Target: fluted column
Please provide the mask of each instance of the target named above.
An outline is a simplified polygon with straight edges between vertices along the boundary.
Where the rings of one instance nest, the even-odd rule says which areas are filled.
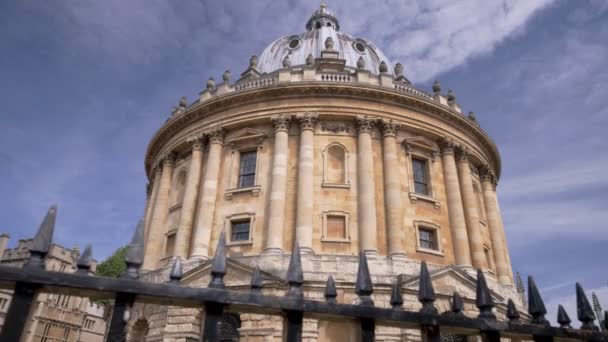
[[[266,240],[265,253],[282,253],[283,249],[283,235],[285,219],[286,186],[287,180],[288,146],[288,136],[290,121],[289,115],[280,115],[271,118],[275,132],[274,143],[274,150],[271,180],[270,200],[268,226],[266,232]]]
[[[370,254],[378,254],[377,241],[377,232],[376,209],[375,193],[374,170],[373,152],[372,143],[372,129],[374,126],[374,120],[367,117],[361,116],[356,119],[358,137],[357,142],[357,168],[358,190],[358,222],[359,232],[360,250]]]
[[[194,231],[194,237],[192,241],[192,245],[190,258],[209,258],[209,248],[214,220],[218,187],[224,131],[220,127],[209,132],[209,149],[203,181],[202,194],[198,209],[198,216]]]
[[[444,139],[441,143],[441,150],[444,180],[447,200],[448,214],[452,239],[455,261],[457,265],[464,266],[471,266],[471,261],[470,252],[467,232],[458,177],[457,169],[454,156],[454,144],[450,141]]]
[[[153,180],[151,193],[148,201],[145,219],[144,227],[144,231],[145,241],[147,241],[149,231],[154,210],[159,186],[162,172],[162,168],[156,167],[153,171],[155,175]]]
[[[389,121],[383,121],[382,126],[383,140],[384,184],[386,215],[388,247],[388,253],[389,257],[405,257],[404,234],[402,227],[403,223],[403,213],[401,191],[401,183],[399,175],[399,166],[396,135],[399,129],[399,125]]]
[[[192,156],[185,189],[184,198],[182,204],[180,221],[178,227],[174,250],[176,257],[187,258],[189,252],[194,220],[197,200],[199,195],[202,163],[202,144],[200,140],[196,140],[192,147]]]
[[[478,209],[474,191],[467,151],[463,148],[459,148],[457,165],[461,192],[463,204],[468,237],[473,267],[486,270],[488,266],[485,254],[482,235],[480,229]]]
[[[317,114],[307,113],[298,117],[300,128],[300,144],[298,166],[297,203],[296,226],[296,239],[302,252],[312,252],[313,205],[314,195],[313,181],[314,161],[314,128],[317,121]]]
[[[162,249],[166,231],[166,222],[168,214],[171,181],[174,165],[174,156],[171,155],[164,158],[162,165],[162,171],[156,200],[147,239],[145,245],[145,251],[143,269],[147,270],[151,270],[158,267],[158,261],[165,254]]]
[[[501,284],[511,284],[509,265],[506,255],[507,251],[504,241],[504,231],[502,225],[494,184],[495,184],[494,180],[495,178],[490,170],[483,168],[481,174],[481,183],[487,217],[487,221],[493,248],[497,277]]]

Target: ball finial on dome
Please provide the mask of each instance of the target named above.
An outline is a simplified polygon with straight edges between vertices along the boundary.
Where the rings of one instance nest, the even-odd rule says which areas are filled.
[[[454,93],[450,88],[447,93],[447,100],[449,104],[451,104],[455,102],[456,98]]]
[[[313,65],[314,61],[314,58],[311,52],[307,57],[306,60],[306,64],[310,66]]]
[[[215,89],[216,84],[214,78],[212,77],[210,77],[207,82],[206,87],[210,90]]]
[[[334,48],[334,42],[332,38],[333,37],[328,37],[325,41],[325,48],[328,50],[333,50]]]
[[[379,66],[379,72],[382,73],[387,73],[388,71],[388,67],[385,61],[382,61]]]
[[[223,74],[222,77],[224,82],[229,82],[231,77],[231,73],[230,70],[226,70]]]
[[[357,61],[357,69],[361,70],[365,69],[365,62],[362,56],[361,55]]]
[[[258,63],[258,59],[257,55],[252,55],[249,61],[251,69],[252,68],[256,68]]]
[[[187,98],[184,96],[183,95],[180,99],[178,106],[179,108],[184,109],[186,108],[188,104],[187,102]]]
[[[402,64],[398,62],[395,66],[394,70],[395,76],[402,76],[403,72],[403,68]]]
[[[440,81],[435,80],[435,81],[432,86],[432,89],[435,95],[438,95],[441,91],[441,86],[439,82]]]
[[[291,66],[291,61],[289,55],[289,54],[285,56],[282,62],[282,66],[285,68],[287,68]]]

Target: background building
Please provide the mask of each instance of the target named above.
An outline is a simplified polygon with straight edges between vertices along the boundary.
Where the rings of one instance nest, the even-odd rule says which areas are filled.
[[[105,334],[106,324],[104,320],[104,306],[90,302],[88,298],[76,297],[72,296],[41,293],[36,300],[31,319],[26,327],[23,342],[102,342]],[[60,272],[75,272],[77,259],[80,255],[78,248],[68,249],[53,243],[45,260],[45,269]],[[29,257],[30,253],[29,249],[33,240],[29,239],[19,240],[17,247],[10,249],[6,248],[9,239],[8,235],[4,234],[0,238],[0,262],[4,265],[8,265],[16,267],[22,267]],[[12,291],[0,290],[0,328],[1,330],[12,295]],[[92,261],[92,269],[94,272],[97,262]]]
[[[181,257],[187,271],[181,282],[192,287],[208,285],[210,261],[221,232],[226,232],[230,269],[225,283],[236,289],[247,287],[255,267],[259,266],[264,276],[264,291],[282,295],[286,287],[280,277],[286,272],[289,256],[297,242],[302,254],[305,296],[322,298],[327,275],[333,275],[337,283],[339,302],[355,301],[354,287],[358,252],[367,253],[374,284],[376,305],[388,306],[391,283],[397,275],[404,294],[405,309],[418,310],[416,295],[420,262],[425,260],[431,268],[440,310],[448,311],[450,294],[455,290],[464,296],[467,313],[474,314],[475,271],[481,268],[486,274],[500,316],[504,314],[508,297],[518,301],[496,191],[501,165],[497,146],[479,126],[472,112],[464,116],[452,90],[445,93],[436,82],[430,94],[411,85],[400,62],[393,65],[384,53],[371,42],[342,32],[337,17],[322,4],[305,23],[305,33],[284,36],[271,43],[259,57],[253,55],[247,68],[233,84],[231,72],[225,71],[219,84],[212,77],[198,99],[189,105],[184,97],[150,142],[144,163],[150,182],[146,211],[144,267],[148,281],[165,281],[173,259]],[[130,319],[130,338],[134,341],[154,340],[183,341],[198,336],[202,313],[198,310],[136,304]],[[282,317],[227,313],[222,327],[226,340],[280,341],[282,337]],[[304,335],[308,341],[352,341],[357,331],[350,322],[305,320]],[[417,332],[379,326],[377,340],[418,340]]]

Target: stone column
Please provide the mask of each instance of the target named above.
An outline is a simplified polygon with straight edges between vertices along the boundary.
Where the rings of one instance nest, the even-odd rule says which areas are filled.
[[[158,261],[165,254],[162,250],[164,240],[166,231],[166,222],[168,213],[171,183],[174,165],[174,155],[170,155],[165,157],[162,163],[162,168],[158,191],[153,213],[145,246],[145,252],[143,266],[143,270],[151,270],[158,267]]]
[[[148,200],[147,209],[146,213],[144,226],[145,236],[145,241],[147,241],[154,210],[159,186],[162,172],[162,168],[157,167],[153,169],[155,176],[152,185],[152,189],[151,194]]]
[[[372,129],[374,126],[374,120],[365,116],[361,116],[356,119],[358,137],[357,142],[357,168],[358,190],[358,219],[360,250],[370,254],[377,254],[377,232],[376,209],[375,193],[374,170],[373,152],[372,143]]]
[[[271,118],[275,130],[273,164],[272,168],[270,198],[268,226],[266,232],[266,240],[265,253],[283,253],[283,235],[285,219],[286,185],[287,181],[288,145],[288,136],[290,121],[289,115],[279,115]]]
[[[191,161],[187,179],[183,202],[182,201],[181,215],[178,227],[174,250],[177,257],[186,258],[189,256],[189,251],[197,200],[199,196],[199,192],[202,166],[202,144],[199,139],[193,143]]]
[[[470,167],[468,159],[468,153],[465,148],[459,148],[457,165],[461,192],[463,204],[468,237],[473,267],[485,270],[489,267],[486,258],[483,243],[482,235],[480,230],[479,217],[476,198],[474,193]]]
[[[481,183],[485,206],[488,226],[494,252],[494,256],[498,281],[502,284],[511,284],[509,267],[509,263],[506,257],[507,250],[503,239],[504,235],[495,189],[495,183],[493,173],[486,168],[482,168],[481,173]]]
[[[398,159],[396,135],[399,129],[399,125],[389,121],[383,121],[382,126],[383,140],[384,184],[386,213],[388,248],[388,256],[394,258],[405,257],[403,222],[403,213],[401,191],[401,183],[399,175],[399,171],[400,167]]]
[[[471,260],[464,214],[456,165],[454,155],[454,143],[448,140],[443,140],[440,145],[441,149],[443,170],[449,220],[451,234],[454,253],[455,263],[460,266],[471,266]]]
[[[314,194],[313,171],[314,173],[314,129],[318,118],[316,114],[311,113],[307,113],[298,117],[300,125],[300,144],[298,166],[297,203],[296,222],[296,239],[300,248],[303,253],[312,253],[313,206]]]
[[[209,258],[209,248],[214,220],[216,203],[222,152],[224,131],[220,128],[216,128],[209,132],[209,150],[207,158],[207,163],[203,179],[202,194],[198,209],[198,216],[194,231],[194,237],[192,241],[192,245],[190,258]]]

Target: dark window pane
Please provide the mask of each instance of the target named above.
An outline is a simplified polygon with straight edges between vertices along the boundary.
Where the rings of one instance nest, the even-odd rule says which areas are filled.
[[[438,247],[436,231],[432,229],[419,228],[419,233],[420,247],[422,248],[429,249],[438,250]]]
[[[231,241],[247,241],[249,240],[250,228],[250,220],[245,220],[241,221],[233,221],[231,224]]]
[[[428,195],[428,187],[426,161],[418,159],[412,159],[413,172],[414,184],[414,191],[419,194]]]
[[[251,152],[247,152],[241,153],[240,158],[239,177],[238,186],[239,188],[248,187],[254,186],[255,179],[255,175],[257,152],[253,151]]]

